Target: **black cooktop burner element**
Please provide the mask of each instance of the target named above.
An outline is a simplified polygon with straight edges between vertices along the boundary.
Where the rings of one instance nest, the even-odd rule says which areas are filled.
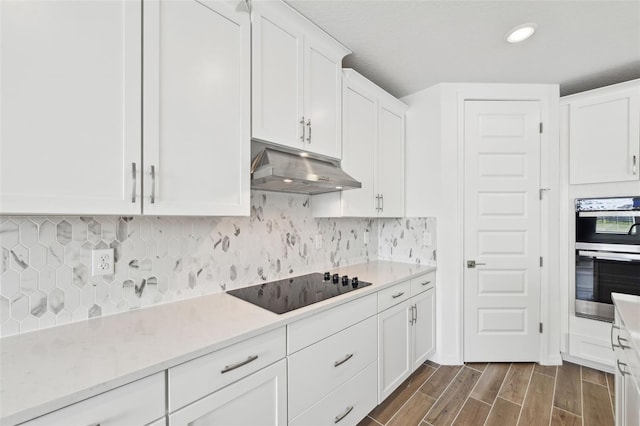
[[[358,277],[348,278],[345,274],[339,282],[337,273],[333,276],[320,273],[304,275],[228,291],[229,294],[278,314],[284,313],[364,287],[371,285],[370,283],[358,280]]]

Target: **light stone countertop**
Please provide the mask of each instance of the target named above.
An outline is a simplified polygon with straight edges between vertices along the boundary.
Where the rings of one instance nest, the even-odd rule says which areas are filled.
[[[51,328],[0,339],[0,425],[11,425],[25,421],[174,366],[246,339],[375,292],[411,277],[433,271],[436,267],[385,261],[375,261],[330,270],[341,275],[357,276],[373,285],[280,315],[273,313],[225,293],[219,293],[176,302],[158,305],[134,311]]]
[[[633,364],[629,366],[635,379],[636,384],[640,391],[640,296],[629,295],[627,294],[612,293],[612,299],[619,314],[620,318],[629,334],[631,348],[635,353]],[[627,357],[630,362],[630,357]]]

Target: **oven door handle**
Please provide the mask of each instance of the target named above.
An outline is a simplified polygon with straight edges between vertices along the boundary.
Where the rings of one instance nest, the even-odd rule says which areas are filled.
[[[597,251],[587,251],[579,250],[578,253],[579,256],[591,257],[597,259],[609,260],[624,261],[629,261],[627,262],[636,261],[640,261],[640,254],[624,253],[617,253]]]

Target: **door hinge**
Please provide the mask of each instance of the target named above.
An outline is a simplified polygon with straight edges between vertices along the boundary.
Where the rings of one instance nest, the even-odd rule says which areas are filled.
[[[543,265],[543,257],[541,256],[540,255],[539,262],[540,267],[544,266]]]
[[[543,323],[540,322],[539,325],[539,332],[542,333],[543,333]]]
[[[542,134],[543,132],[543,124],[541,121],[539,124],[539,133]]]
[[[543,195],[545,191],[549,191],[551,189],[549,188],[542,188],[540,189],[539,190],[539,200],[543,200]]]

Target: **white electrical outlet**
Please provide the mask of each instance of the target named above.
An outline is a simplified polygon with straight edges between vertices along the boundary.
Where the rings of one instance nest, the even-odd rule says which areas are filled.
[[[322,249],[322,236],[323,235],[319,234],[315,236],[315,248],[318,249]]]
[[[368,245],[369,243],[369,231],[364,231],[364,235],[363,239],[364,241],[364,245]]]
[[[106,249],[92,250],[92,276],[112,275],[114,272],[114,248]]]
[[[427,231],[424,231],[423,234],[423,246],[431,246],[432,244],[432,236],[431,232]]]

